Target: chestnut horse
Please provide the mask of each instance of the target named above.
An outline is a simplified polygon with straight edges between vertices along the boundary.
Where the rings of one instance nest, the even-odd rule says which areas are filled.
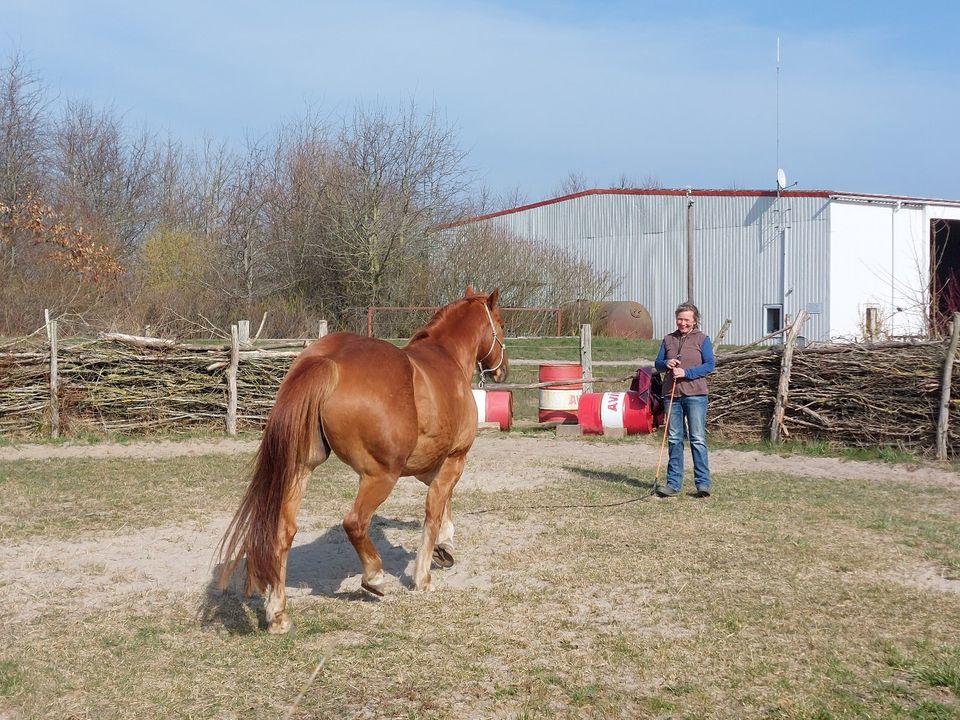
[[[431,590],[431,559],[441,566],[452,566],[453,526],[450,505],[451,494],[462,473],[477,431],[477,411],[470,383],[476,369],[500,383],[506,376],[508,366],[497,289],[488,296],[468,288],[464,297],[444,307],[401,349],[385,341],[344,333],[331,334],[313,343],[298,356],[281,384],[259,446],[249,487],[220,544],[220,587],[225,588],[238,563],[246,556],[246,593],[263,592],[268,632],[282,635],[292,627],[286,608],[285,584],[287,559],[297,528],[296,519],[308,475],[333,452],[359,474],[359,491],[342,524],[362,563],[362,588],[382,596],[384,579],[380,555],[368,536],[372,515],[390,493],[401,476],[414,476],[428,486],[421,544],[416,557],[414,579],[417,590]]]

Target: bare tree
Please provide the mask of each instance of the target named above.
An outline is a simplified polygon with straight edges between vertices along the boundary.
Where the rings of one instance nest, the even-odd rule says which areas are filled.
[[[259,299],[272,295],[285,285],[285,281],[279,279],[273,252],[274,240],[271,235],[266,209],[270,179],[267,152],[260,144],[249,144],[243,156],[232,153],[224,146],[208,142],[194,174],[191,195],[192,229],[214,253],[209,259],[216,278],[217,290],[228,305],[250,312]]]
[[[655,176],[649,174],[644,176],[640,183],[639,187],[643,189],[649,189],[656,190],[663,189],[663,183]]]
[[[63,211],[71,214],[77,222],[91,228],[104,240],[117,247],[126,258],[132,254],[154,220],[152,195],[159,166],[159,154],[151,137],[145,132],[129,141],[118,118],[109,110],[97,111],[88,104],[69,100],[55,131],[54,141],[56,180],[55,202]]]
[[[560,196],[568,195],[582,192],[588,189],[588,184],[584,175],[578,172],[570,171],[566,177],[561,181],[554,192],[555,195]]]
[[[0,202],[11,208],[22,202],[27,195],[41,192],[42,179],[44,172],[45,148],[47,125],[45,115],[47,104],[44,91],[38,79],[25,68],[21,57],[15,54],[0,71]]]
[[[236,287],[245,309],[250,309],[257,297],[272,293],[274,288],[265,286],[264,280],[274,276],[270,262],[270,242],[265,215],[267,174],[265,164],[265,152],[260,146],[250,146],[246,157],[234,167],[227,190],[227,199],[225,222],[220,235],[220,239],[231,275],[230,279],[237,283],[224,282],[224,288]]]
[[[656,177],[649,175],[644,176],[642,180],[636,180],[635,177],[626,173],[622,173],[619,177],[610,187],[614,189],[636,189],[655,190],[662,189],[662,184]]]
[[[503,305],[517,307],[553,307],[581,299],[604,299],[613,292],[621,279],[609,273],[595,270],[590,264],[545,243],[519,238],[488,223],[475,223],[442,231],[443,247],[434,259],[433,288],[438,303],[448,302],[458,296],[467,284],[485,288],[500,287]]]
[[[21,204],[29,201],[33,195],[42,193],[46,142],[45,93],[39,81],[25,67],[20,55],[16,53],[0,71],[0,165],[0,207],[0,224],[11,226],[15,221],[14,213]],[[17,273],[25,249],[22,244],[8,241],[0,244],[0,282],[11,287],[14,281],[10,274]]]
[[[481,187],[461,209],[460,217],[464,219],[515,208],[525,205],[531,202],[530,198],[518,186],[505,191],[495,193],[487,187]]]
[[[456,145],[453,131],[443,123],[435,110],[421,116],[413,104],[396,118],[381,110],[357,110],[352,121],[341,130],[333,149],[339,166],[329,177],[323,202],[327,214],[329,241],[324,250],[327,264],[335,270],[339,298],[341,306],[422,302],[420,278],[429,259],[430,228],[454,218],[466,191],[466,173],[463,167],[464,154]]]
[[[308,299],[323,309],[329,301],[325,289],[336,283],[326,258],[325,247],[332,241],[326,201],[331,175],[339,170],[339,164],[332,151],[325,126],[315,118],[310,117],[286,127],[279,134],[272,158],[270,187],[268,191],[266,209],[271,232],[276,242],[278,270],[286,277],[288,286],[300,296]]]
[[[190,175],[192,158],[184,149],[180,143],[169,137],[157,150],[156,171],[152,182],[153,188],[152,196],[154,201],[153,213],[158,226],[187,229],[191,227]]]

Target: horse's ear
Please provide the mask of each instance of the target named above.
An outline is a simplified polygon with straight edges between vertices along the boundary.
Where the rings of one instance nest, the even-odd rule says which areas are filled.
[[[492,310],[497,304],[499,297],[499,288],[495,288],[488,296],[487,303],[488,307]]]
[[[472,284],[468,284],[466,287],[464,294],[464,297],[468,297],[474,294],[474,292]]]

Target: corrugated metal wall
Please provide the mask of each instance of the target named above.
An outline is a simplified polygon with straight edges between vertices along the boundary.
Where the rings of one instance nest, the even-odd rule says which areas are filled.
[[[821,311],[807,322],[802,334],[810,340],[826,340],[829,329],[829,200],[824,197],[789,197],[730,195],[694,195],[695,301],[702,311],[702,329],[714,336],[727,317],[733,321],[724,341],[743,345],[764,336],[764,304],[780,304],[784,298],[784,238],[786,234],[786,313],[792,317],[801,308]],[[674,330],[673,310],[687,296],[686,231],[688,198],[684,195],[596,195],[587,195],[498,216],[488,221],[519,236],[553,243],[598,268],[619,275],[621,284],[611,300],[631,300],[641,303],[652,313],[656,336]]]

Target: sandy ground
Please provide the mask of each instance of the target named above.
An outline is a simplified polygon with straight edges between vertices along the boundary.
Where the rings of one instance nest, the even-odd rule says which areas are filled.
[[[750,472],[755,471],[841,479],[878,480],[904,480],[960,487],[960,475],[943,467],[932,465],[905,466],[827,458],[796,456],[785,457],[750,451],[711,450],[711,464],[714,472]],[[644,441],[600,444],[574,438],[554,439],[481,433],[471,452],[471,458],[494,458],[499,457],[524,458],[523,464],[537,466],[545,459],[596,460],[602,454],[605,464],[646,464],[657,460],[659,447]],[[0,461],[64,458],[158,458],[254,452],[258,442],[223,439],[214,441],[169,441],[87,445],[16,445],[0,447]],[[468,482],[469,467],[459,487]],[[510,486],[516,486],[516,479],[510,474]]]
[[[960,475],[943,467],[932,465],[911,466],[799,456],[780,456],[750,451],[713,450],[710,455],[713,472],[769,472],[838,479],[907,481],[960,487]],[[602,455],[604,464],[645,466],[657,462],[659,447],[645,441],[602,444],[576,439],[551,439],[480,433],[471,453],[471,458],[501,458],[518,459],[522,467],[539,467],[544,460],[564,459],[594,462]],[[157,458],[252,452],[257,449],[257,442],[223,439],[215,441],[170,441],[90,445],[25,445],[0,447],[0,461],[63,458]],[[482,489],[497,490],[504,486],[521,488],[524,483],[537,482],[536,472],[531,477],[517,478],[510,462],[505,462],[503,477],[486,477]],[[459,487],[470,486],[470,463]]]
[[[126,597],[146,604],[169,593],[195,593],[212,587],[214,551],[229,519],[225,514],[187,525],[177,524],[141,530],[125,530],[68,541],[39,541],[0,545],[0,600],[6,608],[27,607],[31,613],[84,604],[93,608]],[[498,490],[533,488],[552,482],[567,472],[566,466],[655,468],[659,449],[650,439],[601,444],[577,439],[510,437],[483,433],[477,439],[458,489],[488,492],[495,507]],[[722,450],[711,452],[711,465],[721,492],[724,472],[766,472],[843,480],[904,481],[943,487],[960,488],[960,475],[936,465],[910,467],[824,458],[782,457],[760,453]],[[289,559],[288,583],[291,596],[311,594],[333,595],[356,592],[359,586],[359,563],[336,518],[301,518],[301,529]],[[114,445],[25,445],[0,448],[0,461],[60,458],[155,458],[255,451],[256,442],[226,440],[214,441],[155,442]],[[482,516],[484,543],[463,556],[438,579],[446,589],[479,587],[488,581],[484,569],[500,549],[538,541],[539,529],[531,525],[515,526],[501,512]],[[389,589],[409,586],[419,533],[419,521],[376,517],[372,531],[373,540],[382,553]],[[404,478],[393,493],[402,497],[423,496],[424,488],[414,480]],[[960,592],[960,582],[944,580],[933,571],[929,583],[949,592]],[[33,602],[21,603],[24,594]]]

